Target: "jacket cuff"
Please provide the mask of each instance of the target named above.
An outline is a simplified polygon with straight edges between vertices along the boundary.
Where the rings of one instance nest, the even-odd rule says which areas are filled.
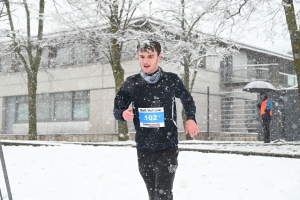
[[[119,121],[125,122],[124,118],[122,116],[122,112],[123,114],[124,110],[117,110],[115,114],[116,119]]]
[[[187,115],[187,120],[191,120],[190,119],[195,121],[196,125],[197,123],[195,116],[196,115]]]

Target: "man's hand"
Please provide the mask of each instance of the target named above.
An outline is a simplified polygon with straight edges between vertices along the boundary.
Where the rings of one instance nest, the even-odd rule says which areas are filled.
[[[124,120],[128,121],[132,121],[134,117],[133,111],[132,110],[134,109],[130,108],[126,109],[128,110],[123,111],[122,116]]]
[[[191,137],[193,137],[197,135],[199,131],[199,129],[195,121],[191,119],[190,119],[186,121],[185,129],[185,133],[187,134],[189,133]]]

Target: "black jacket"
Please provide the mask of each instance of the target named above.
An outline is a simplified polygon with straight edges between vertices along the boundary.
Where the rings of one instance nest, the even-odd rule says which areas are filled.
[[[135,139],[137,144],[137,149],[140,150],[159,151],[178,144],[177,119],[176,112],[175,97],[180,98],[186,112],[187,118],[195,120],[196,107],[193,99],[189,92],[188,92],[177,74],[162,71],[161,76],[158,82],[154,84],[150,84],[143,79],[140,74],[136,74],[127,78],[116,96],[114,103],[114,115],[117,120],[124,121],[122,115],[123,111],[127,109],[132,102],[134,117],[133,122],[134,122],[136,133]],[[138,108],[156,108],[159,107],[163,107],[164,111],[164,115],[165,127],[154,128],[142,127],[140,125],[139,113]]]

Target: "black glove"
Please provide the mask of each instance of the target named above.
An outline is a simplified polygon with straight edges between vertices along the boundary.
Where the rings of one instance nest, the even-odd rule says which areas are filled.
[[[258,108],[261,108],[261,104],[259,102],[257,105]]]
[[[265,110],[266,114],[269,114],[270,112],[270,110],[266,110],[268,109]]]

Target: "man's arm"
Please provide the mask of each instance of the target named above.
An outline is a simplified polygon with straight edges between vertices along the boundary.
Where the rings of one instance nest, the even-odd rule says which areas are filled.
[[[114,102],[114,106],[113,113],[116,120],[123,121],[128,120],[127,115],[123,117],[123,112],[124,114],[128,112],[128,108],[131,102],[131,96],[129,90],[131,87],[129,84],[129,82],[127,78],[126,80],[121,87],[115,98]],[[125,111],[127,112],[124,112]]]
[[[196,110],[195,102],[194,102],[193,98],[189,92],[184,85],[180,78],[177,76],[176,92],[176,97],[179,98],[180,98],[182,104],[185,110],[187,118],[187,120],[191,119],[195,121],[196,122],[195,116]]]
[[[184,85],[183,83],[177,75],[177,77],[178,79],[176,89],[177,89],[176,93],[176,97],[180,98],[182,104],[185,110],[187,118],[185,129],[186,134],[189,133],[191,137],[192,137],[198,134],[199,130],[199,129],[196,123],[195,112],[196,114],[196,108],[195,103],[192,96],[191,95]]]

